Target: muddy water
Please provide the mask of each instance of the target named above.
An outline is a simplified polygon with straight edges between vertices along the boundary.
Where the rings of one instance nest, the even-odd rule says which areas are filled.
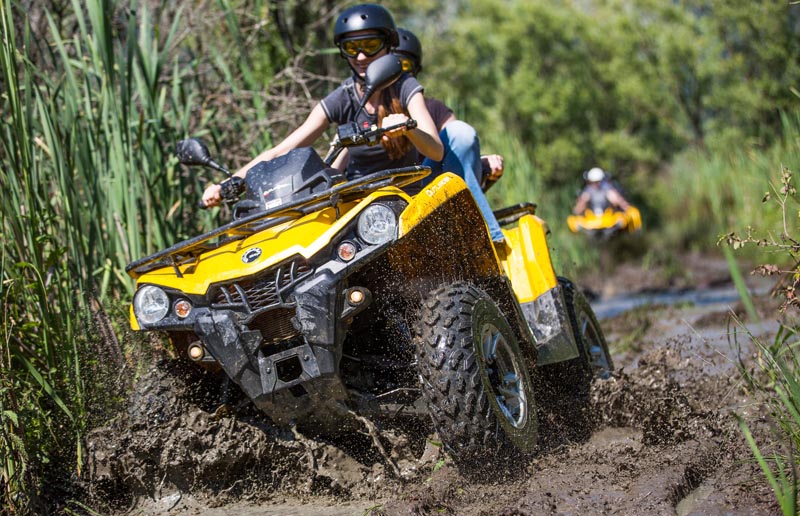
[[[725,285],[702,289],[663,290],[655,292],[633,293],[623,294],[596,300],[592,305],[596,315],[600,320],[612,318],[623,313],[641,307],[656,306],[692,305],[704,308],[704,312],[714,312],[735,306],[740,302],[740,294],[734,285]],[[761,297],[769,292],[771,285],[765,282],[760,282],[749,294]]]
[[[687,303],[640,306],[604,317],[602,324],[609,338],[617,370],[611,379],[594,383],[592,395],[592,427],[584,439],[567,429],[548,425],[552,420],[542,415],[541,447],[533,458],[512,464],[511,474],[466,480],[425,438],[393,430],[382,437],[388,457],[376,452],[365,432],[343,441],[321,441],[275,427],[245,406],[229,411],[219,411],[171,371],[153,373],[134,396],[132,409],[107,428],[95,430],[90,441],[93,505],[108,513],[177,514],[391,515],[414,514],[505,515],[572,514],[778,514],[778,508],[757,467],[749,461],[749,454],[732,417],[735,412],[754,419],[758,414],[740,386],[734,364],[751,349],[746,334],[734,335],[728,313],[742,311],[733,298],[713,303]],[[776,324],[768,322],[750,329],[769,338]]]

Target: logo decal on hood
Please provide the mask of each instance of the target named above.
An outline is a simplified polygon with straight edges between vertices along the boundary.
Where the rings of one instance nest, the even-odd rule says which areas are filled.
[[[262,253],[261,249],[257,247],[249,249],[242,255],[242,263],[250,263],[254,261],[260,257]]]

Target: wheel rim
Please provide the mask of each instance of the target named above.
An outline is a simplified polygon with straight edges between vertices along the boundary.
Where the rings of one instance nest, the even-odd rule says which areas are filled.
[[[609,377],[611,368],[605,347],[601,338],[599,331],[587,315],[588,314],[582,313],[580,319],[580,325],[581,337],[587,348],[589,356],[589,360],[593,373],[601,378],[605,379]]]
[[[481,329],[481,348],[484,368],[489,386],[500,410],[506,419],[513,427],[518,429],[524,427],[527,421],[528,406],[525,391],[525,379],[510,345],[498,328],[491,323],[486,323]]]

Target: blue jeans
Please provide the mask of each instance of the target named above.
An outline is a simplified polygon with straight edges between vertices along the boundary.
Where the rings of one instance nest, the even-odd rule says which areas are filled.
[[[456,120],[447,124],[439,134],[444,147],[444,158],[438,162],[426,158],[421,165],[431,167],[432,173],[424,180],[426,184],[445,171],[454,173],[463,179],[474,198],[488,226],[492,241],[502,240],[504,236],[498,223],[480,186],[479,178],[481,177],[480,143],[475,129],[464,121]]]

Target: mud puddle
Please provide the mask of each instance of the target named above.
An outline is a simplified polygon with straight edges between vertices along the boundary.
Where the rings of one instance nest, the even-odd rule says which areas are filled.
[[[470,480],[461,475],[435,445],[435,436],[381,427],[384,453],[379,452],[366,429],[337,440],[322,440],[277,427],[245,405],[221,411],[214,392],[198,392],[175,371],[152,372],[132,397],[132,408],[107,427],[93,431],[89,444],[92,480],[88,485],[90,504],[105,513],[166,515],[179,514],[391,515],[688,514],[771,514],[779,512],[757,466],[749,460],[750,455],[732,416],[735,412],[754,419],[758,416],[735,375],[735,360],[749,352],[747,338],[732,346],[729,312],[738,308],[728,301],[722,304],[696,304],[637,308],[603,320],[617,370],[612,378],[593,384],[591,411],[592,428],[580,439],[569,428],[540,427],[542,445],[532,459],[507,463],[509,473]],[[759,330],[767,334],[774,328],[767,324]]]
[[[602,320],[611,318],[636,308],[652,306],[692,305],[703,307],[705,311],[715,311],[735,306],[741,302],[741,297],[737,289],[732,284],[700,290],[694,289],[671,291],[673,290],[618,295],[608,298],[602,298],[592,302],[592,306],[598,319]],[[754,296],[763,296],[769,292],[772,286],[765,283],[749,293]]]

